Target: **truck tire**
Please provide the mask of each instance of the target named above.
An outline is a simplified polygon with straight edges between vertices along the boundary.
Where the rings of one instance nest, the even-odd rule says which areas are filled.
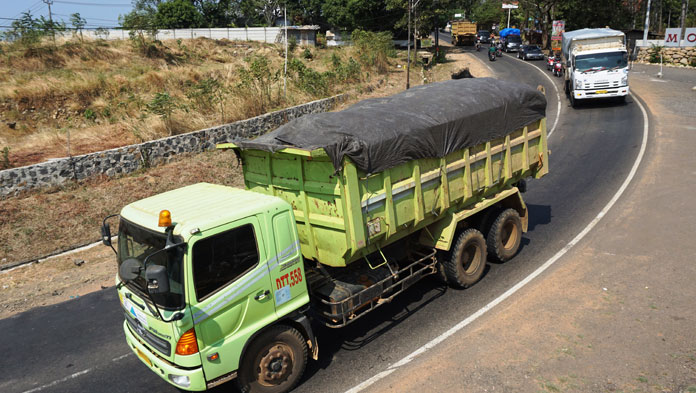
[[[495,220],[488,232],[486,241],[488,253],[496,260],[500,262],[505,262],[512,258],[517,252],[521,244],[522,232],[522,223],[518,212],[515,209],[509,208],[500,213]]]
[[[263,332],[252,342],[241,361],[237,381],[240,391],[247,393],[280,393],[289,391],[298,383],[305,369],[308,355],[308,347],[305,339],[299,331],[291,327],[283,325],[276,325]]]
[[[481,232],[476,229],[471,228],[464,231],[459,235],[455,244],[452,249],[450,257],[443,262],[448,282],[453,286],[459,288],[466,288],[476,283],[481,277],[485,269],[486,261],[486,242]]]

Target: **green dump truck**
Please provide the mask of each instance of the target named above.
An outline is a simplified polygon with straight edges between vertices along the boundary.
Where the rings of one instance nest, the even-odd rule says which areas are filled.
[[[118,217],[118,240],[115,245],[119,267],[117,289],[125,317],[123,327],[127,343],[147,367],[179,389],[201,391],[235,378],[243,391],[280,393],[291,389],[299,381],[309,357],[317,359],[319,350],[312,326],[344,327],[385,304],[419,280],[430,275],[447,280],[454,287],[465,288],[479,281],[488,258],[505,261],[515,256],[528,221],[528,212],[521,195],[527,178],[539,178],[548,172],[544,95],[523,85],[486,78],[457,80],[421,86],[391,97],[366,100],[339,112],[303,116],[257,139],[219,145],[232,150],[242,163],[246,190],[202,183],[159,194],[124,206]],[[104,243],[113,247],[107,219],[101,229]]]

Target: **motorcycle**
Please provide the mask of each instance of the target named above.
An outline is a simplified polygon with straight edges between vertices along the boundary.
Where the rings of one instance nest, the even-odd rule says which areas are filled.
[[[477,52],[480,51],[481,47],[481,43],[480,40],[477,39],[475,45],[476,50]]]
[[[501,57],[502,55],[502,43],[500,42],[498,42],[496,46],[496,51],[495,53],[497,57]]]
[[[554,63],[553,70],[553,74],[558,77],[562,76],[563,71],[562,66],[560,59],[557,59]]]
[[[496,52],[494,50],[490,50],[489,49],[488,54],[489,61],[495,61],[496,57]]]
[[[547,70],[551,71],[553,68],[555,61],[555,57],[551,56],[548,56],[546,64]]]

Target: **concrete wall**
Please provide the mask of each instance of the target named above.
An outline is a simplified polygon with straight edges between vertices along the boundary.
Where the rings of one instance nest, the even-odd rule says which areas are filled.
[[[58,186],[70,181],[81,180],[94,176],[101,175],[112,177],[129,173],[139,169],[167,162],[176,155],[183,153],[200,152],[213,149],[217,143],[231,142],[261,135],[293,119],[308,114],[328,111],[345,98],[344,94],[319,100],[241,121],[143,143],[77,156],[57,159],[37,164],[0,171],[0,197],[16,195],[23,191]]]
[[[159,40],[172,39],[193,39],[201,37],[213,39],[226,39],[240,41],[256,41],[268,43],[284,43],[284,29],[281,27],[245,27],[243,28],[207,28],[185,29],[166,29],[158,30],[154,38]],[[111,40],[125,39],[129,39],[129,31],[121,29],[104,29],[102,30],[86,29],[81,33],[85,38]],[[299,45],[315,45],[318,28],[290,26],[288,28],[288,36],[296,38]],[[61,34],[67,38],[72,37],[75,33],[71,31],[66,31]]]

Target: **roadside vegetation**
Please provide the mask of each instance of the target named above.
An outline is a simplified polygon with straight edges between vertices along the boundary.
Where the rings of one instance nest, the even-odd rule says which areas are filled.
[[[284,91],[284,49],[282,45],[207,39],[157,41],[142,33],[134,34],[129,41],[84,40],[78,33],[73,39],[54,42],[44,36],[23,40],[21,34],[12,42],[0,42],[0,149],[4,152],[0,160],[3,168],[25,165],[51,158],[85,153],[154,139],[256,116],[264,113],[345,92],[355,92],[379,78],[388,78],[396,62],[390,34],[356,31],[356,46],[347,48],[303,47],[290,41],[287,87]]]

